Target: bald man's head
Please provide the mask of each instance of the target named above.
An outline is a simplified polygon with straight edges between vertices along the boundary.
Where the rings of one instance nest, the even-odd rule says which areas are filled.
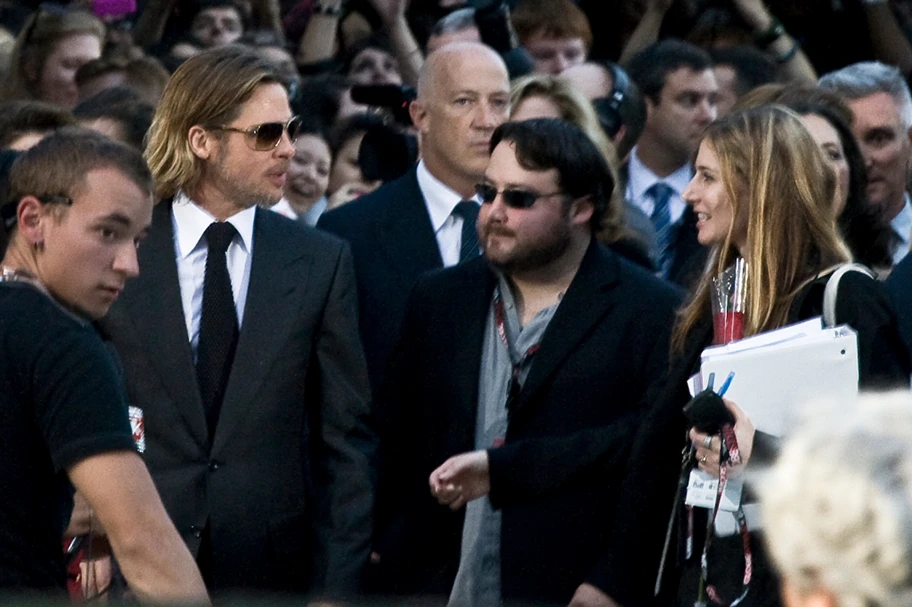
[[[465,197],[470,197],[484,173],[489,155],[488,146],[493,130],[507,119],[509,111],[509,80],[506,67],[498,54],[489,47],[479,43],[457,42],[442,47],[429,55],[419,76],[417,99],[410,105],[411,116],[421,135],[422,156],[430,173]]]
[[[420,72],[417,86],[419,98],[425,97],[432,93],[441,74],[451,74],[463,66],[470,66],[476,62],[487,67],[499,66],[505,78],[509,79],[506,66],[500,56],[490,47],[481,43],[462,41],[447,44],[432,52],[427,58]]]

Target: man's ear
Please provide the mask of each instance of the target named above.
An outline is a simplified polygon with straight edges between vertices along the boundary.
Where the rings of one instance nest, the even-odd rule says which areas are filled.
[[[409,106],[409,113],[415,127],[422,133],[426,132],[426,127],[428,115],[426,103],[422,100],[416,98]]]
[[[188,135],[188,143],[193,154],[199,158],[204,160],[208,160],[212,154],[215,146],[217,142],[212,134],[201,126],[195,125],[190,128]]]
[[[588,195],[574,200],[571,204],[569,215],[572,223],[578,225],[588,225],[595,211],[595,205],[592,196]]]
[[[29,195],[21,199],[17,207],[17,230],[27,242],[31,246],[44,241],[45,236],[46,224],[49,214],[46,212],[45,205],[34,196]]]

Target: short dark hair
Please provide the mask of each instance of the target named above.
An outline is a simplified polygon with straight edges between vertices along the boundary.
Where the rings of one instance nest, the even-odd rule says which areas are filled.
[[[574,199],[590,197],[595,208],[589,226],[595,234],[600,228],[615,185],[609,169],[602,154],[586,133],[570,122],[554,118],[540,118],[517,122],[506,122],[495,129],[491,139],[490,147],[491,153],[502,140],[514,143],[517,161],[525,170],[536,171],[557,170],[559,175],[558,182],[563,191]]]
[[[346,48],[342,57],[342,70],[345,75],[348,75],[355,59],[364,51],[368,49],[377,49],[390,55],[396,57],[388,37],[383,33],[377,33],[375,32],[356,41]]]
[[[82,102],[74,108],[73,112],[77,119],[82,120],[108,119],[117,123],[121,127],[125,141],[139,151],[143,151],[144,139],[152,122],[155,108],[141,100],[131,89],[123,87],[115,87],[102,91],[90,98]]]
[[[633,56],[625,67],[629,75],[640,89],[644,96],[657,103],[659,99],[669,74],[681,68],[687,68],[697,72],[701,72],[711,68],[713,64],[710,55],[705,51],[689,43],[675,39],[667,39],[652,44]]]
[[[302,83],[299,96],[291,102],[293,113],[303,116],[307,115],[314,116],[325,124],[330,125],[334,124],[340,109],[343,95],[351,88],[351,83],[344,75],[329,73],[310,77]]]
[[[54,131],[65,126],[73,125],[76,121],[70,112],[58,106],[46,102],[27,100],[29,101],[13,101],[0,104],[0,148],[6,148],[22,135],[33,132],[42,133]]]
[[[775,62],[768,56],[756,48],[748,46],[734,46],[724,48],[714,49],[710,51],[714,66],[731,66],[736,75],[736,92],[739,97],[759,86],[777,81],[778,71]]]
[[[197,3],[196,10],[191,12],[190,23],[202,12],[209,9],[228,8],[235,9],[240,19],[242,28],[245,32],[251,27],[251,15],[244,3],[237,0],[201,0]]]
[[[357,113],[352,115],[333,127],[329,134],[329,142],[332,153],[334,159],[346,142],[357,135],[361,135],[374,130],[382,128],[386,125],[386,120],[380,115],[373,113],[363,113]]]
[[[152,176],[141,155],[138,151],[90,130],[77,127],[69,127],[51,135],[17,157],[10,169],[7,196],[3,201],[2,215],[5,221],[15,216],[15,210],[20,200],[29,195],[39,198],[58,196],[75,198],[85,186],[86,175],[92,170],[110,168],[117,170],[151,196],[153,191]],[[7,222],[7,230],[12,231],[15,222]]]

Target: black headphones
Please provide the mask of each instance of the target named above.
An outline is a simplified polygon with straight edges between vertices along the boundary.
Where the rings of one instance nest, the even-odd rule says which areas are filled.
[[[623,119],[619,109],[629,95],[630,81],[626,72],[615,63],[608,61],[604,61],[599,64],[609,71],[612,78],[613,86],[608,96],[591,100],[598,115],[601,126],[608,136],[613,139],[623,125]]]

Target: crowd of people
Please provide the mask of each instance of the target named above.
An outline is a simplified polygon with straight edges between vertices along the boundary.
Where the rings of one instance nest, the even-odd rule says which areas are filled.
[[[64,4],[0,1],[0,245],[0,603],[39,600],[204,604],[222,601],[342,604],[645,606],[905,606],[912,601],[912,117],[912,3],[901,0],[834,2],[631,0],[612,4],[584,0],[82,0]],[[797,420],[788,436],[770,435],[743,408],[708,391],[723,422],[710,430],[687,417],[704,350],[722,340],[712,310],[716,280],[734,267],[747,267],[740,339],[823,316],[851,329],[856,340],[860,391],[822,404],[791,402]],[[719,497],[731,477],[748,482],[733,511],[697,507],[684,495],[691,470],[719,479]]]

